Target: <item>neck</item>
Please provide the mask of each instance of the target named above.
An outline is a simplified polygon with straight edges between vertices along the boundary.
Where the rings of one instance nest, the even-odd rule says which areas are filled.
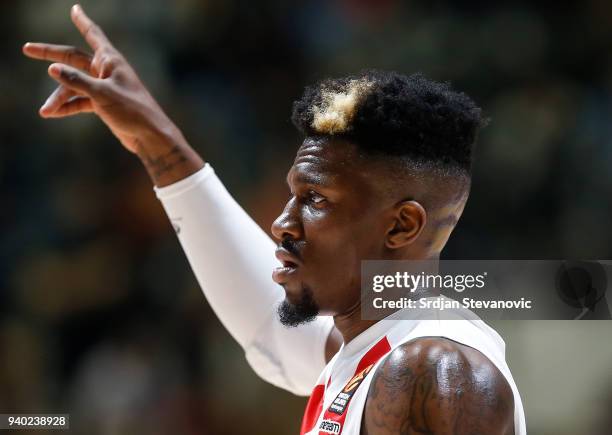
[[[344,343],[347,344],[353,339],[361,333],[366,330],[377,322],[377,320],[363,320],[361,317],[361,302],[359,299],[358,303],[345,313],[334,316],[334,322],[336,327],[341,334],[343,338]]]
[[[369,328],[380,320],[365,320],[361,318],[361,305],[362,301],[360,297],[357,303],[344,313],[334,316],[334,320],[335,326],[342,336],[345,344],[347,344],[361,333]],[[418,288],[411,296],[411,298],[422,298],[436,296],[440,294],[438,289],[432,289]],[[425,259],[432,261],[432,269],[428,272],[433,273],[438,271],[439,252]]]

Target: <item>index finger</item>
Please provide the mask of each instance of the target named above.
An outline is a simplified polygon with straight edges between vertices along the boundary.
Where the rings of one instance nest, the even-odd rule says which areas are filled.
[[[71,8],[71,17],[73,22],[92,49],[96,50],[103,45],[110,45],[110,42],[100,27],[87,16],[80,5],[76,4]]]
[[[64,63],[84,70],[89,71],[92,59],[92,56],[72,46],[41,43],[36,43],[28,42],[23,47],[24,54],[35,59]]]

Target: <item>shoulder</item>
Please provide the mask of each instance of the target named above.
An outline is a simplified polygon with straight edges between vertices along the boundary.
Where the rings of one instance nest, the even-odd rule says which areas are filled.
[[[504,376],[492,362],[477,350],[442,337],[429,337],[412,340],[393,350],[373,375],[363,416],[363,432],[369,435],[426,433],[440,435],[463,433],[482,433],[504,435],[513,434],[514,401],[512,391]]]

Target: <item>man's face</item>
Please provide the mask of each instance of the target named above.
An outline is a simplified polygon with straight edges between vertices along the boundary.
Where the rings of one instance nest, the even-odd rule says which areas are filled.
[[[385,248],[384,237],[389,224],[388,211],[393,205],[386,196],[381,194],[378,180],[381,176],[380,171],[374,169],[359,152],[357,147],[344,140],[307,138],[298,151],[294,163],[287,176],[291,196],[283,212],[272,225],[272,233],[280,241],[277,256],[284,266],[274,270],[273,279],[285,289],[286,297],[279,311],[284,324],[296,324],[314,317],[318,313],[326,315],[346,314],[357,306],[360,299],[360,265],[362,259],[383,258]]]

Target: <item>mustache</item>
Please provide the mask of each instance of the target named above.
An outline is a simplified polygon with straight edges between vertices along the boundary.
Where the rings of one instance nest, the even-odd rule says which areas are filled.
[[[279,247],[284,249],[301,261],[303,260],[301,253],[301,248],[302,247],[298,246],[303,244],[292,239],[286,238],[288,239],[284,239],[280,242]]]

